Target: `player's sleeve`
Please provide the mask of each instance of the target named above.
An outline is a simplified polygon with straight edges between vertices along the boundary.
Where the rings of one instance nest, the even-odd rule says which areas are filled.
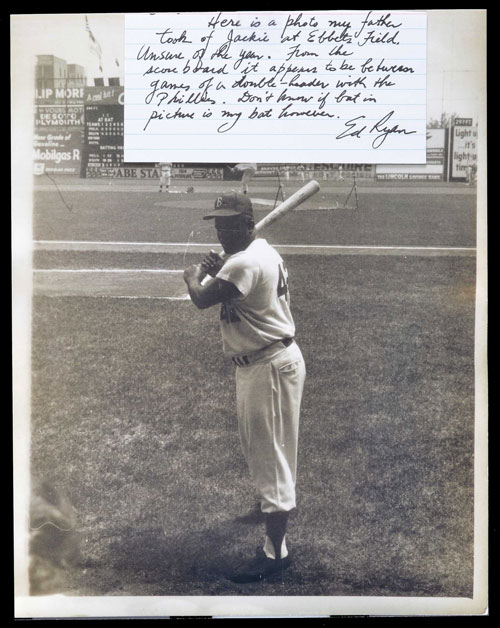
[[[242,257],[235,257],[228,260],[217,274],[216,277],[232,283],[239,291],[242,295],[236,300],[244,300],[253,290],[258,280],[260,272],[260,268],[255,265],[251,265]]]

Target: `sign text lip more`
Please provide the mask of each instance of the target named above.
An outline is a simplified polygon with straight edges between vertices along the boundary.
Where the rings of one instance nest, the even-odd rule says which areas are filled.
[[[83,99],[83,88],[79,88],[75,87],[76,88],[37,88],[35,91],[35,99],[49,99],[53,98],[58,99]]]

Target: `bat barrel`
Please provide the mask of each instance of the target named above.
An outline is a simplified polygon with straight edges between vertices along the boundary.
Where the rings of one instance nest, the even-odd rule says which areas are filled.
[[[265,227],[273,223],[287,212],[291,211],[300,205],[320,190],[319,182],[312,180],[298,190],[255,225],[255,231],[258,232]]]

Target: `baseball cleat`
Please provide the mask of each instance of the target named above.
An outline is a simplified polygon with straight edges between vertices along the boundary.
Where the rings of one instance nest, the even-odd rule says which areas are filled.
[[[256,557],[245,567],[241,571],[237,571],[229,575],[229,579],[236,583],[246,583],[257,582],[265,580],[276,579],[290,566],[291,562],[290,556],[280,559],[271,559],[266,556],[263,550],[259,548],[256,553]]]

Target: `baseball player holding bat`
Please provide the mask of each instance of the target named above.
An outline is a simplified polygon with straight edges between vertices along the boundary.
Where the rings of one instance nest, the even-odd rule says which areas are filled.
[[[192,302],[201,309],[220,304],[220,326],[224,353],[235,365],[237,412],[240,441],[256,490],[265,527],[264,543],[253,561],[230,574],[232,581],[243,583],[279,576],[291,563],[285,538],[289,514],[296,506],[295,492],[299,415],[305,376],[305,364],[299,347],[294,339],[295,327],[290,308],[287,271],[282,258],[266,240],[257,236],[251,200],[246,194],[233,192],[217,197],[213,210],[203,218],[214,219],[218,239],[224,250],[223,256],[211,251],[200,264],[191,266],[183,272]],[[208,273],[209,281],[203,281]]]

